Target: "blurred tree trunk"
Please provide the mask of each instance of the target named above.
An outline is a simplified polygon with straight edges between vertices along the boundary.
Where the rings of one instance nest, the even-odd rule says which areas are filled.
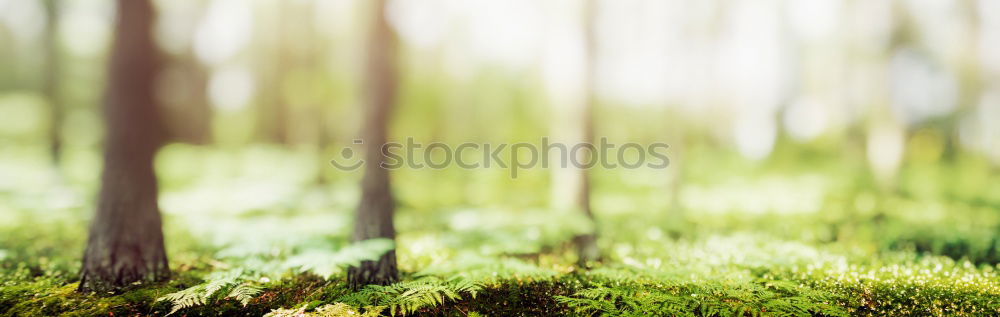
[[[316,174],[316,184],[323,185],[327,183],[327,173],[330,167],[327,154],[331,144],[331,135],[330,128],[329,111],[324,103],[324,98],[310,98],[309,103],[310,109],[312,109],[315,121],[316,135],[315,142],[319,154],[324,156],[323,159],[316,161],[320,164]],[[327,60],[321,57],[327,55],[327,43],[325,39],[317,33],[318,26],[314,19],[308,19],[306,38],[310,39],[310,44],[305,62],[305,67],[310,67],[310,78],[316,82],[326,82],[320,70],[318,70],[316,65],[326,65]],[[311,2],[305,4],[305,13],[314,12],[316,9],[315,3]]]
[[[388,170],[380,166],[385,156],[382,146],[387,140],[387,127],[396,95],[397,76],[395,66],[395,37],[385,17],[386,0],[376,0],[372,13],[372,24],[368,41],[366,91],[365,99],[366,111],[363,132],[366,151],[365,156],[365,172],[362,182],[362,194],[355,221],[353,240],[358,241],[379,238],[395,239],[395,231],[393,223],[394,204]],[[376,261],[364,261],[357,267],[351,267],[348,271],[349,284],[355,288],[370,284],[386,285],[398,280],[395,250],[387,252]]]
[[[315,182],[318,185],[324,185],[328,183],[327,172],[329,171],[330,165],[327,160],[330,158],[327,154],[330,147],[331,141],[330,131],[326,128],[330,122],[328,118],[329,115],[326,107],[320,104],[316,104],[314,108],[316,117],[316,144],[317,152],[320,156],[319,164],[316,175]]]
[[[665,134],[673,138],[668,145],[671,153],[669,159],[668,168],[668,173],[669,185],[668,189],[670,197],[670,201],[666,226],[671,237],[678,238],[685,233],[684,227],[686,222],[684,205],[681,196],[684,189],[684,185],[686,176],[684,161],[685,152],[691,150],[690,145],[698,143],[693,140],[696,136],[689,132],[693,127],[681,124],[680,116],[675,116],[664,120],[668,126]]]
[[[596,5],[595,0],[586,0],[584,4],[585,51],[585,85],[584,89],[585,99],[583,103],[582,118],[582,128],[583,142],[595,144],[594,132],[593,111],[595,100],[594,94],[596,77],[594,73],[595,63],[596,38],[595,27]],[[574,240],[578,256],[578,265],[583,266],[589,266],[588,263],[600,260],[600,252],[596,243],[597,235],[596,228],[593,232],[576,236]],[[577,208],[583,212],[591,221],[595,220],[590,201],[591,183],[588,169],[582,168],[577,170],[580,174],[580,181],[576,189],[577,193],[576,200]],[[583,151],[583,157],[579,162],[588,162],[592,159],[597,159],[596,154],[589,151]]]
[[[43,93],[48,100],[50,108],[49,136],[50,140],[50,155],[54,165],[59,166],[62,155],[62,144],[61,129],[65,112],[60,93],[60,54],[58,34],[59,22],[59,0],[46,0],[45,5],[47,20],[44,36],[45,69],[44,70]]]
[[[890,40],[885,47],[886,54],[880,62],[889,82],[879,91],[881,96],[869,114],[866,132],[866,154],[877,185],[882,190],[890,192],[896,192],[900,191],[898,176],[905,154],[907,141],[911,132],[900,111],[893,108],[894,99],[892,82],[898,74],[893,73],[892,61],[893,55],[916,44],[917,28],[912,16],[906,13],[906,9],[899,3],[894,3],[893,8],[893,21]],[[899,94],[908,93],[900,90]]]
[[[161,100],[163,121],[169,133],[169,142],[180,142],[200,145],[212,143],[212,119],[214,114],[208,99],[208,83],[209,75],[207,69],[197,59],[192,48],[181,54],[169,57],[172,70],[176,73],[178,78],[170,84],[184,87],[179,92],[168,97],[168,101]]]
[[[277,13],[266,13],[275,16],[274,27],[263,29],[264,37],[269,40],[260,41],[263,47],[258,48],[261,53],[258,75],[261,85],[259,90],[257,116],[256,124],[259,138],[265,141],[280,144],[289,144],[288,121],[288,105],[285,97],[284,82],[287,78],[287,50],[288,42],[286,38],[289,34],[287,11],[289,1],[275,1]]]
[[[976,109],[989,81],[988,75],[981,66],[979,55],[981,42],[976,40],[982,37],[982,22],[977,11],[977,3],[973,1],[964,1],[959,6],[961,13],[968,22],[967,32],[972,35],[969,40],[963,41],[962,49],[963,61],[958,67],[958,81],[960,93],[958,93],[957,108],[944,119],[942,130],[944,138],[943,159],[949,162],[956,162],[961,151],[960,132],[961,119],[967,116]]]
[[[116,291],[139,281],[154,281],[167,278],[169,274],[168,262],[165,254],[160,215],[157,203],[157,185],[153,165],[153,158],[166,133],[154,98],[154,81],[159,68],[157,51],[152,35],[154,10],[150,0],[117,0],[117,24],[111,56],[106,94],[105,115],[107,131],[104,156],[104,166],[96,214],[92,224],[82,266],[79,291]]]

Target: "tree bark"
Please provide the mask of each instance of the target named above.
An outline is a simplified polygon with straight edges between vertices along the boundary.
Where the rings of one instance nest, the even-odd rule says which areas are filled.
[[[389,172],[380,165],[388,153],[384,153],[383,145],[387,140],[387,126],[396,95],[397,76],[395,72],[395,50],[394,35],[385,16],[385,0],[375,0],[368,46],[368,53],[366,87],[366,110],[364,131],[365,157],[365,172],[362,182],[362,194],[360,204],[357,210],[353,239],[355,242],[377,238],[395,239],[395,231],[393,223],[394,202],[391,190]],[[398,280],[398,273],[395,252],[391,250],[375,261],[364,261],[357,267],[351,267],[348,271],[349,284],[354,288],[372,284],[386,285]]]
[[[121,290],[137,282],[162,280],[169,276],[157,199],[157,185],[153,165],[153,158],[165,135],[163,126],[154,96],[154,82],[158,70],[157,51],[152,36],[154,12],[150,0],[117,0],[117,27],[111,55],[108,84],[106,90],[105,117],[107,129],[102,179],[96,214],[91,226],[88,242],[83,260],[79,290],[104,292]]]

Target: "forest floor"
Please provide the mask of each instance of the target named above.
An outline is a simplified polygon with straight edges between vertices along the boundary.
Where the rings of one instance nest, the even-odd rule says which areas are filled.
[[[853,164],[819,160],[797,165],[779,159],[754,165],[722,156],[686,166],[684,187],[673,193],[667,177],[643,171],[597,173],[594,201],[603,260],[587,269],[576,268],[571,237],[594,226],[574,212],[543,209],[548,191],[544,172],[530,173],[517,180],[503,180],[504,171],[399,171],[395,188],[400,202],[396,222],[399,233],[396,243],[376,240],[362,245],[348,244],[352,209],[357,197],[356,177],[333,177],[317,185],[315,157],[270,149],[224,152],[185,147],[166,148],[158,160],[168,253],[174,275],[168,282],[141,284],[117,294],[77,293],[76,284],[96,182],[91,154],[69,159],[60,177],[37,178],[54,173],[33,152],[14,155],[0,167],[0,174],[13,176],[0,183],[0,316],[122,316],[126,315],[247,316],[445,315],[449,316],[572,315],[809,316],[1000,316],[1000,241],[1000,182],[995,182],[997,171],[975,157],[951,164],[913,164],[903,167],[895,190],[883,190]],[[345,267],[392,247],[396,247],[403,282],[354,291],[346,288]],[[202,166],[192,170],[190,160],[201,162]],[[279,169],[262,169],[258,166],[283,166]]]

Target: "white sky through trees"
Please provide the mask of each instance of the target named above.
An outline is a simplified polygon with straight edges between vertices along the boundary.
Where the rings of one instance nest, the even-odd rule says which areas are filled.
[[[875,104],[890,104],[892,118],[910,126],[968,106],[979,110],[963,112],[962,143],[983,150],[997,148],[997,132],[976,115],[993,115],[1000,74],[1000,5],[990,0],[950,1],[777,0],[703,1],[665,0],[598,0],[595,92],[606,106],[670,107],[708,124],[746,156],[753,158],[767,156],[779,129],[785,129],[793,139],[807,141],[827,133],[840,133],[847,124],[869,117]],[[532,78],[560,94],[571,94],[581,76],[583,38],[581,1],[487,0],[393,0],[389,5],[389,17],[408,53],[434,57],[445,75],[461,82],[486,69],[503,69],[511,76]],[[263,41],[274,46],[275,26],[284,20],[310,20],[316,29],[316,38],[287,34],[290,41],[322,41],[341,51],[339,59],[352,59],[362,53],[364,0],[205,0],[157,1],[160,16],[156,37],[168,53],[191,51],[210,69],[209,95],[215,107],[228,111],[243,109],[258,88],[251,60]],[[73,56],[100,56],[107,48],[113,7],[105,0],[63,0],[60,43]],[[30,54],[46,24],[41,1],[0,0],[0,25],[19,54]],[[966,92],[962,79],[977,77],[983,88]],[[318,66],[357,75],[360,69],[337,69],[326,64]],[[298,16],[307,10],[312,16]]]

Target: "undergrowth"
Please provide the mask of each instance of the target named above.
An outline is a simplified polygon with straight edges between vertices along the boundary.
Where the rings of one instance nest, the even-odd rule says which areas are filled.
[[[426,209],[432,203],[406,200],[424,193],[401,195],[397,241],[374,240],[359,244],[349,243],[350,217],[355,182],[335,183],[322,190],[307,190],[301,179],[276,180],[268,173],[238,170],[232,175],[255,175],[228,187],[226,180],[208,180],[198,186],[165,177],[164,220],[173,275],[169,281],[141,284],[115,294],[77,293],[76,289],[90,203],[81,197],[67,207],[50,210],[35,203],[48,196],[0,192],[0,240],[0,316],[569,316],[1000,316],[1000,278],[997,274],[1000,186],[992,185],[986,172],[943,169],[940,174],[981,179],[957,189],[904,175],[899,193],[881,191],[861,176],[831,166],[817,172],[810,166],[810,175],[769,174],[765,177],[735,173],[734,180],[721,184],[695,171],[678,199],[687,209],[679,213],[655,203],[664,193],[644,186],[654,180],[631,177],[613,180],[623,186],[598,188],[594,199],[597,223],[570,212],[526,208]],[[396,249],[402,282],[386,286],[370,286],[354,291],[346,286],[345,267]],[[586,270],[576,267],[570,238],[597,225],[604,261]],[[607,183],[612,176],[595,173],[595,184]],[[262,190],[285,190],[284,195],[255,195]],[[406,186],[411,190],[432,191],[436,186]]]

